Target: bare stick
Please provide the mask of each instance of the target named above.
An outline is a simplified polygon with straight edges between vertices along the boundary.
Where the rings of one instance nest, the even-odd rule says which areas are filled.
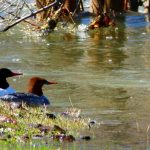
[[[6,27],[2,30],[0,32],[2,32],[6,31],[19,23],[25,20],[30,17],[34,16],[39,13],[43,11],[48,9],[56,4],[58,0],[55,0],[54,2],[36,11],[31,13],[31,14],[17,20],[17,21],[10,25]]]
[[[82,0],[78,0],[78,2],[75,10],[74,11],[72,16],[74,16],[77,11],[77,10],[80,6],[81,4],[82,10],[83,12],[84,10],[83,4]]]

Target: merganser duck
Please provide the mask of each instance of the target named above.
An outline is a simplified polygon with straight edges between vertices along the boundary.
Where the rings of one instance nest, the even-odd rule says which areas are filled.
[[[29,80],[28,88],[28,92],[26,93],[22,93],[18,92],[16,93],[10,94],[0,97],[0,100],[12,103],[14,106],[16,103],[17,108],[20,104],[24,103],[29,106],[33,106],[50,105],[50,103],[48,99],[43,94],[42,88],[43,86],[44,85],[57,84],[57,82],[50,82],[43,78],[38,77],[34,77]]]
[[[6,78],[15,76],[20,75],[22,75],[22,73],[19,73],[13,72],[9,69],[5,68],[1,68],[0,71],[0,96],[3,96],[7,94],[11,94],[16,92],[9,84],[6,79]]]

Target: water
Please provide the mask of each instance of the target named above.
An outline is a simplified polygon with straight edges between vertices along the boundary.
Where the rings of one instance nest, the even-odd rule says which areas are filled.
[[[9,79],[9,81],[17,91],[26,91],[27,80],[32,76],[40,76],[52,81],[58,81],[60,84],[49,87],[44,86],[44,92],[51,100],[51,107],[52,111],[62,111],[71,106],[70,99],[74,106],[80,109],[83,115],[97,121],[100,125],[82,134],[92,135],[92,140],[88,142],[82,142],[78,141],[74,144],[81,149],[123,149],[127,150],[134,149],[150,149],[149,140],[150,130],[149,132],[150,120],[150,58],[150,48],[150,23],[146,21],[146,15],[142,15],[130,12],[124,18],[120,17],[117,21],[117,26],[113,28],[106,28],[95,31],[87,32],[78,31],[80,32],[62,32],[56,31],[48,36],[27,35],[29,34],[23,30],[19,26],[5,33],[0,33],[0,67],[7,67],[24,73],[24,76]],[[80,21],[82,23],[90,21],[88,17]]]

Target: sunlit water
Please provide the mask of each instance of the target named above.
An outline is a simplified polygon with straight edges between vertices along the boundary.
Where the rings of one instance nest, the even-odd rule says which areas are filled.
[[[83,133],[83,134],[92,136],[92,140],[88,142],[75,141],[75,145],[79,148],[84,149],[129,149],[150,149],[150,136],[150,79],[150,23],[145,20],[147,16],[129,13],[124,17],[120,17],[120,19],[116,20],[117,26],[113,28],[106,28],[95,31],[87,32],[80,31],[72,32],[67,31],[63,32],[57,31],[46,36],[38,36],[34,33],[30,35],[19,27],[11,30],[5,33],[0,33],[0,67],[7,67],[24,73],[23,77],[11,78],[8,80],[17,91],[26,91],[27,80],[32,76],[40,76],[52,81],[56,81],[61,84],[43,87],[45,95],[51,99],[51,107],[52,111],[62,111],[71,106],[71,102],[74,107],[81,109],[81,114],[88,118],[90,118],[100,124],[99,126]],[[86,18],[81,20],[81,24],[89,23],[90,19]],[[83,24],[80,29],[85,26]]]

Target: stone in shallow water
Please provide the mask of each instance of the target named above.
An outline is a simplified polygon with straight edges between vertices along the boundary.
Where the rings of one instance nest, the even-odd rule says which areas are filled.
[[[96,124],[96,122],[97,121],[94,120],[90,121],[88,125],[89,127],[90,128]]]
[[[89,136],[83,136],[80,138],[87,141],[91,140],[91,137]]]
[[[53,135],[51,138],[55,140],[57,140],[61,142],[71,142],[75,141],[75,138],[71,135],[57,134],[59,135]]]

